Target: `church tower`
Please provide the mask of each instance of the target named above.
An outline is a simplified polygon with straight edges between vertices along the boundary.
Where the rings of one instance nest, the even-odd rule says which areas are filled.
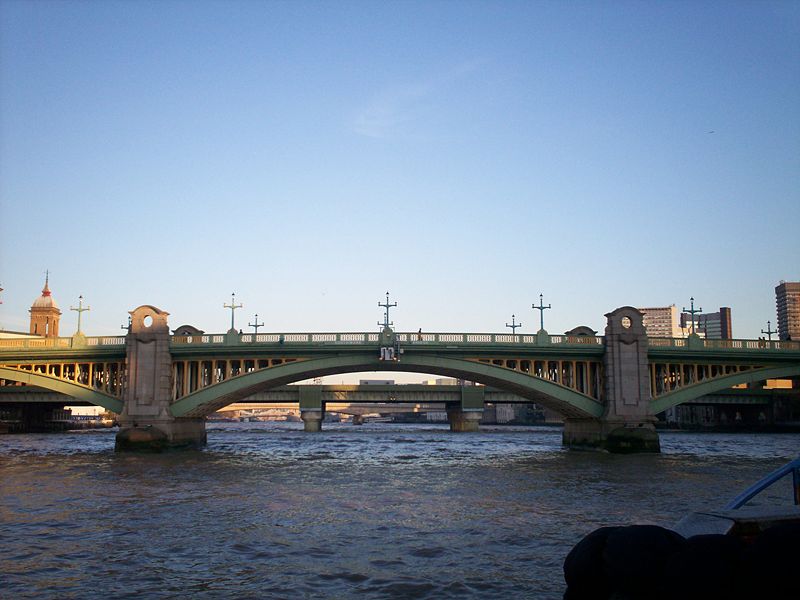
[[[42,336],[47,338],[58,337],[58,329],[61,312],[49,289],[49,272],[46,276],[45,286],[42,291],[42,295],[34,301],[29,311],[31,315],[30,320],[30,334]]]

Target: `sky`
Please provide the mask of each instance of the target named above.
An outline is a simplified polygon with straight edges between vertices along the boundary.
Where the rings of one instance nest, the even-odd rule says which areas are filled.
[[[40,294],[48,269],[51,290],[62,310],[61,335],[75,332],[79,294],[84,297],[83,330],[87,335],[119,335],[130,310],[149,303],[169,312],[171,327],[189,323],[211,333],[229,329],[231,293],[237,294],[236,326],[248,332],[257,312],[264,331],[377,331],[388,290],[395,328],[401,331],[503,332],[514,314],[524,333],[539,330],[538,294],[544,294],[546,330],[557,334],[582,324],[603,333],[606,313],[620,306],[699,306],[708,312],[731,306],[734,338],[755,338],[775,316],[774,286],[800,277],[800,2],[530,2],[254,2],[1,1],[0,6],[0,288],[0,329],[27,331],[30,305]]]

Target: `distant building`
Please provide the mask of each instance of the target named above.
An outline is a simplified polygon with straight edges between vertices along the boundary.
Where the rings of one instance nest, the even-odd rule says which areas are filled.
[[[591,337],[596,336],[597,332],[589,327],[587,326],[579,326],[565,332],[565,335],[572,337]]]
[[[46,278],[44,287],[42,291],[42,295],[34,301],[30,309],[30,334],[49,338],[54,337],[58,337],[59,321],[62,314],[55,300],[52,296],[49,287],[49,274]]]
[[[800,282],[789,282],[781,281],[775,289],[777,314],[777,323],[778,335],[780,340],[800,340]]]
[[[476,385],[475,382],[454,378],[437,378],[435,379],[425,380],[421,383],[424,385],[440,385],[469,386]]]
[[[179,327],[173,330],[173,334],[179,336],[202,336],[205,332],[191,325],[186,324]]]
[[[661,337],[674,338],[685,337],[685,333],[681,331],[679,317],[679,312],[675,304],[665,307],[658,307],[638,308],[643,314],[643,324],[649,337]]]
[[[718,312],[710,313],[694,313],[694,323],[695,333],[708,339],[732,339],[731,309],[728,307],[721,307]],[[680,314],[680,325],[687,335],[692,332],[692,314],[684,312]]]

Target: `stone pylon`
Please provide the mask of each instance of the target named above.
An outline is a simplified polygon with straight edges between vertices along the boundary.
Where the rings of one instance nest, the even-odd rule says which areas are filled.
[[[168,313],[150,305],[143,305],[130,312],[131,318],[129,333],[126,337],[127,370],[123,396],[124,408],[119,418],[120,428],[116,440],[116,450],[160,450],[176,446],[202,445],[206,442],[205,423],[203,419],[185,418],[174,418],[169,409],[173,399],[172,363],[168,322]]]
[[[568,419],[565,423],[563,438],[564,445],[571,447],[600,449],[615,452],[660,452],[659,438],[655,428],[656,417],[650,411],[651,393],[649,367],[647,355],[648,341],[642,314],[638,309],[626,305],[606,314],[604,369],[605,378],[604,395],[605,412],[600,419]]]

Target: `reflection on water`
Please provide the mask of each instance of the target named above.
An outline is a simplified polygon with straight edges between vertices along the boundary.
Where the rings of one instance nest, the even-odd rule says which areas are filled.
[[[561,566],[565,554],[582,536],[601,525],[636,523],[672,524],[688,511],[720,506],[749,484],[798,454],[800,435],[662,434],[662,455],[616,456],[563,450],[557,428],[498,428],[474,434],[453,434],[445,426],[376,424],[359,427],[330,425],[320,434],[303,434],[300,423],[211,424],[205,450],[154,455],[114,454],[114,431],[0,436],[0,576],[5,596],[17,598],[103,598],[121,594],[160,598],[349,598],[560,598],[564,588]],[[771,498],[790,497],[788,483]]]

